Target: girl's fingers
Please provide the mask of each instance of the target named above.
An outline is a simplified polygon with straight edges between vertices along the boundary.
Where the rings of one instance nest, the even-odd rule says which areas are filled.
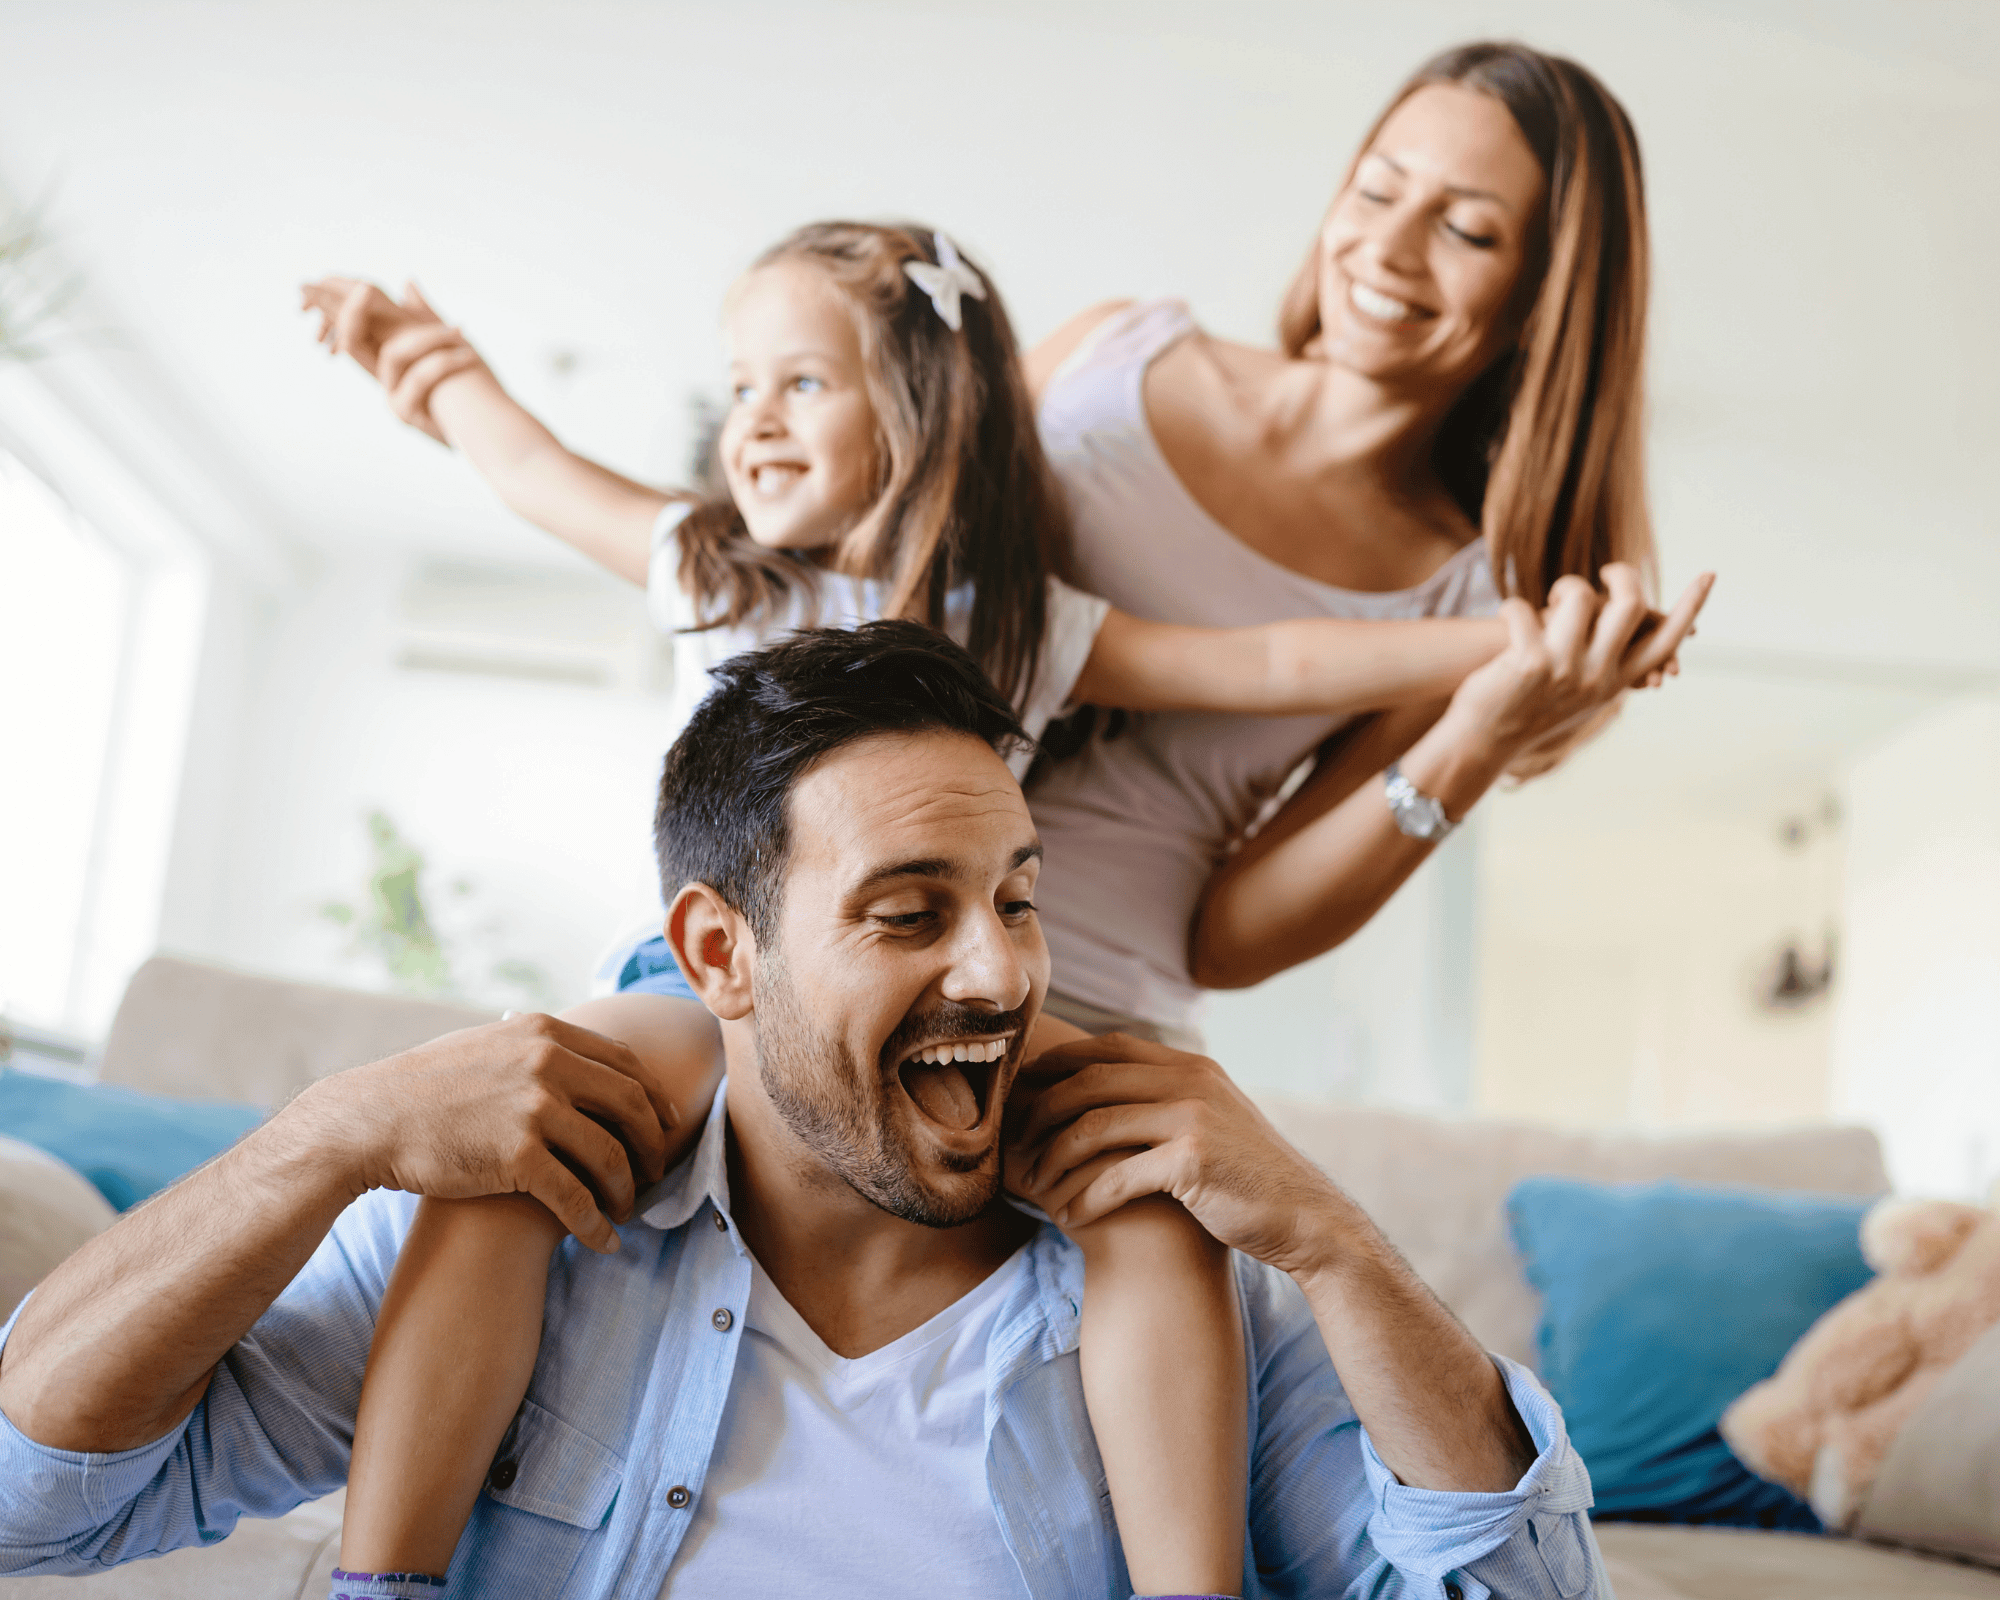
[[[1592,681],[1610,684],[1634,636],[1650,614],[1638,573],[1627,563],[1616,562],[1608,564],[1600,573],[1608,596],[1591,633],[1586,654],[1586,671]]]
[[[1551,588],[1543,631],[1553,667],[1559,675],[1570,676],[1583,664],[1585,647],[1599,610],[1598,596],[1587,582],[1573,575],[1565,575]]]
[[[1714,573],[1703,573],[1690,584],[1661,625],[1636,646],[1623,665],[1628,681],[1676,663],[1679,646],[1693,633],[1695,622],[1713,586],[1715,577]]]
[[[437,350],[423,357],[408,368],[391,392],[391,408],[406,423],[420,427],[428,419],[428,402],[436,386],[445,379],[476,364],[478,357],[467,347],[460,345]]]
[[[394,391],[412,364],[437,349],[462,342],[456,330],[432,323],[402,327],[382,341],[376,374],[386,389]]]
[[[402,303],[404,309],[426,321],[440,322],[444,320],[428,302],[414,281],[406,281]]]
[[[1518,650],[1540,650],[1545,641],[1541,619],[1530,604],[1518,597],[1511,597],[1501,603],[1501,617],[1508,631],[1510,648]]]
[[[332,345],[336,351],[349,354],[373,372],[375,365],[365,349],[374,342],[365,338],[372,313],[371,297],[380,294],[370,283],[354,283],[344,298],[335,321],[336,335]]]

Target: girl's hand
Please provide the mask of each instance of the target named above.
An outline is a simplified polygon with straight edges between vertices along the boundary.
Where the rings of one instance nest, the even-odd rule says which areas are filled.
[[[448,328],[414,285],[407,285],[401,303],[370,282],[335,276],[302,286],[302,308],[321,315],[317,338],[336,354],[347,354],[382,383],[399,418],[442,442],[448,442],[427,409],[429,393],[443,377],[477,364],[479,358],[456,328]],[[438,358],[425,364],[427,355]]]
[[[1626,689],[1658,681],[1677,670],[1677,649],[1690,632],[1714,580],[1706,573],[1691,584],[1671,613],[1654,625],[1635,570],[1616,562],[1603,570],[1604,597],[1579,578],[1566,575],[1552,589],[1547,610],[1540,618],[1526,602],[1510,598],[1501,608],[1509,633],[1508,648],[1465,680],[1447,710],[1445,721],[1461,723],[1508,767],[1519,761],[1527,771],[1547,770],[1549,752],[1566,753],[1580,730],[1596,731]]]

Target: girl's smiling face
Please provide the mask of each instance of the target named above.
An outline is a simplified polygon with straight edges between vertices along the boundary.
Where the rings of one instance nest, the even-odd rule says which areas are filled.
[[[1539,163],[1501,100],[1457,85],[1431,84],[1410,95],[1386,119],[1332,208],[1322,232],[1320,271],[1321,353],[1378,380],[1455,388],[1471,382],[1518,335],[1523,315],[1523,277],[1539,243],[1546,184]]]
[[[724,309],[732,400],[720,437],[721,462],[728,488],[753,541],[767,548],[808,551],[831,547],[867,513],[880,491],[880,453],[875,413],[867,392],[866,365],[853,312],[841,291],[818,269],[804,262],[781,260],[754,271],[737,285]]]

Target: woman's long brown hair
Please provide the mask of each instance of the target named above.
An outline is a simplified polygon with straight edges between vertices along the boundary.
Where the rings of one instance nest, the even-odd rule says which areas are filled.
[[[1652,575],[1653,545],[1644,481],[1643,381],[1650,254],[1637,138],[1619,101],[1584,67],[1516,43],[1475,43],[1448,50],[1423,65],[1391,100],[1360,146],[1365,153],[1396,106],[1425,85],[1453,84],[1492,96],[1506,106],[1546,175],[1547,209],[1535,296],[1517,345],[1470,385],[1440,429],[1433,461],[1446,487],[1483,533],[1501,589],[1541,605],[1558,577],[1572,573],[1594,582],[1605,563],[1624,560]],[[1278,323],[1285,353],[1299,358],[1320,332],[1318,244],[1285,295]]]
[[[828,565],[834,570],[884,581],[890,596],[885,613],[943,629],[947,593],[964,582],[974,585],[967,648],[1003,692],[1019,703],[1037,667],[1046,615],[1046,578],[1061,571],[1068,551],[1064,508],[1043,455],[1011,325],[998,294],[982,271],[987,298],[961,300],[962,328],[954,332],[903,270],[910,261],[936,264],[935,233],[924,228],[835,221],[806,225],[763,253],[751,271],[783,261],[805,262],[826,273],[854,310],[876,422],[880,480],[874,506],[840,540]],[[797,554],[756,545],[734,503],[724,496],[702,499],[680,526],[681,580],[708,626],[736,624],[769,613],[795,595],[814,596],[820,571]]]

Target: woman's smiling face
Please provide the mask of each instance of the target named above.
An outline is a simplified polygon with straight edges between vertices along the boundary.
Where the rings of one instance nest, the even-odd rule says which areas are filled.
[[[868,512],[879,488],[877,423],[866,385],[866,366],[853,313],[841,291],[820,270],[804,262],[780,260],[751,273],[734,289],[724,310],[732,401],[719,439],[721,462],[728,488],[753,541],[766,547],[802,551],[829,548]]]
[[[1408,96],[1387,118],[1328,215],[1321,238],[1318,354],[1369,377],[1391,383],[1461,391],[1517,337],[1530,298],[1521,280],[1540,243],[1547,185],[1540,165],[1502,101],[1456,85],[1431,84]]]

